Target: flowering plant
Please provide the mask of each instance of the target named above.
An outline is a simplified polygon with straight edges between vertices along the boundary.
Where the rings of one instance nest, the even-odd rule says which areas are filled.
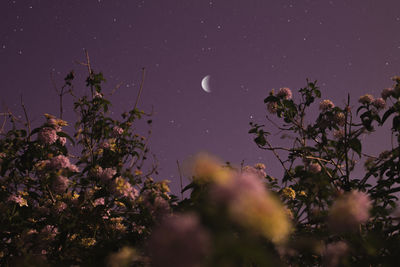
[[[315,82],[307,81],[307,86],[299,90],[300,99],[297,103],[292,99],[285,96],[293,93],[275,94],[273,90],[264,101],[268,111],[279,119],[283,119],[283,125],[278,125],[274,119],[266,118],[281,131],[290,133],[282,136],[292,139],[292,146],[288,147],[273,146],[270,141],[270,130],[266,131],[265,126],[253,123],[249,132],[255,136],[254,140],[258,147],[272,152],[284,170],[283,183],[279,191],[284,202],[291,212],[294,230],[282,253],[282,261],[290,265],[300,265],[311,266],[323,264],[328,266],[345,265],[351,266],[358,265],[363,266],[367,265],[394,266],[398,260],[398,248],[395,244],[399,242],[397,204],[398,197],[396,193],[400,191],[399,183],[400,115],[400,78],[394,77],[395,85],[382,91],[382,98],[374,98],[370,93],[360,97],[358,110],[354,112],[349,99],[344,107],[335,106],[331,100],[322,100],[319,104],[320,114],[313,120],[308,113],[313,103],[322,95]],[[362,151],[362,136],[373,133],[375,128],[382,126],[392,116],[391,135],[395,137],[397,142],[392,144],[392,149],[376,155],[368,155]],[[365,161],[365,176],[354,175],[356,166]]]
[[[109,254],[120,249],[127,244],[134,246],[143,243],[157,217],[168,209],[173,200],[169,194],[169,189],[166,181],[156,182],[150,176],[156,172],[155,166],[148,168],[143,167],[148,151],[146,138],[138,134],[134,124],[146,114],[135,107],[131,110],[122,114],[121,120],[111,117],[109,111],[110,103],[104,95],[101,84],[105,81],[102,73],[96,73],[89,68],[89,76],[85,82],[91,94],[75,98],[74,109],[79,117],[75,124],[76,133],[71,137],[64,129],[70,124],[62,119],[50,114],[45,114],[46,121],[40,126],[31,130],[31,124],[27,119],[26,129],[19,129],[17,120],[10,111],[6,116],[11,119],[11,130],[2,129],[0,143],[0,225],[0,266],[88,265],[103,264]],[[64,89],[72,90],[74,75],[72,71],[65,79]]]
[[[144,165],[148,155],[147,138],[138,134],[137,121],[148,115],[135,106],[118,119],[112,117],[109,110],[111,103],[105,96],[103,75],[92,70],[87,56],[88,77],[85,83],[91,93],[78,97],[73,94],[74,73],[68,74],[60,94],[60,104],[67,88],[74,98],[74,109],[78,116],[73,134],[69,134],[67,121],[63,120],[62,105],[59,117],[45,113],[45,123],[32,129],[26,113],[25,127],[19,128],[18,119],[10,111],[3,115],[11,121],[9,129],[1,128],[0,151],[0,264],[6,266],[91,266],[96,265],[121,266],[337,266],[396,265],[399,255],[398,194],[400,187],[400,77],[394,77],[395,85],[382,91],[381,97],[376,98],[369,94],[360,97],[357,111],[350,104],[350,98],[343,108],[327,99],[320,101],[321,93],[315,82],[307,81],[306,87],[299,90],[300,99],[288,88],[271,91],[264,101],[268,112],[276,118],[265,118],[282,133],[282,137],[292,139],[291,146],[273,146],[271,139],[271,127],[251,122],[249,131],[258,147],[273,153],[284,172],[280,180],[271,176],[269,166],[259,163],[252,166],[234,166],[229,163],[225,164],[208,154],[199,154],[195,159],[184,164],[184,172],[192,181],[181,191],[190,193],[189,197],[179,200],[171,194],[166,180],[156,181],[150,176],[157,174],[156,166]],[[387,123],[391,117],[392,148],[377,155],[367,155],[363,150],[362,137]],[[314,119],[309,112],[317,100],[320,113]],[[363,161],[366,173],[362,176],[354,170]]]

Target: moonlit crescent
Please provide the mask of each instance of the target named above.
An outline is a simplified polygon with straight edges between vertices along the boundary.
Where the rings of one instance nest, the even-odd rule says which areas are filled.
[[[209,93],[211,92],[210,83],[210,75],[208,75],[204,77],[201,82],[202,89],[206,92]]]

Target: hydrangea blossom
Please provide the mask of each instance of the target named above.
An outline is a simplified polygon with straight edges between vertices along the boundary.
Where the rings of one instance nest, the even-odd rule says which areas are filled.
[[[126,197],[131,199],[135,199],[138,194],[137,190],[126,180],[122,177],[120,176],[115,179],[113,184],[112,186],[113,192],[117,195],[122,197]]]
[[[319,109],[322,111],[326,111],[335,107],[334,103],[330,100],[326,99],[326,100],[321,101],[319,105]]]
[[[102,167],[98,166],[95,171],[95,175],[104,183],[108,183],[114,176],[116,174],[116,170],[112,168],[108,168],[102,169]]]
[[[277,97],[283,98],[287,100],[290,100],[292,97],[292,91],[288,88],[284,87],[286,88],[280,88],[277,94]]]
[[[49,166],[55,169],[68,168],[70,165],[71,164],[69,158],[63,155],[59,155],[54,157],[50,160]]]
[[[60,168],[68,169],[73,172],[79,172],[79,171],[78,167],[70,162],[69,158],[63,155],[59,155],[54,157],[53,157],[48,164],[48,166],[54,169],[62,169]]]
[[[372,105],[378,110],[381,110],[385,108],[386,107],[386,103],[384,99],[382,98],[377,98],[372,101]]]
[[[366,94],[362,96],[359,99],[359,101],[360,103],[365,105],[366,104],[371,104],[374,99],[374,97],[370,94]]]
[[[336,123],[340,126],[344,126],[345,122],[345,114],[343,112],[339,112],[335,114],[334,119]]]
[[[121,127],[115,126],[114,125],[113,130],[112,132],[114,136],[118,136],[122,135],[123,131],[124,131]]]
[[[38,141],[42,142],[42,143],[50,145],[56,142],[58,137],[56,132],[57,131],[52,128],[48,127],[45,127],[41,129],[38,134]]]

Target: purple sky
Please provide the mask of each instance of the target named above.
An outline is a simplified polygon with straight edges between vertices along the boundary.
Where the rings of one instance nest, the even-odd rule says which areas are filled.
[[[350,91],[354,104],[362,93],[378,95],[382,89],[392,85],[390,77],[400,74],[400,14],[400,1],[396,0],[289,1],[211,0],[142,0],[69,0],[18,0],[14,1],[2,0],[0,6],[0,103],[2,110],[7,106],[20,115],[19,98],[21,94],[35,124],[43,122],[43,112],[58,114],[57,98],[48,75],[53,72],[58,85],[72,68],[78,72],[75,90],[83,94],[85,69],[73,62],[84,59],[83,49],[88,49],[94,70],[103,72],[107,79],[105,91],[109,92],[120,82],[124,83],[113,97],[116,114],[133,106],[136,98],[142,66],[148,71],[139,108],[149,111],[154,105],[153,128],[151,148],[158,158],[160,166],[158,179],[172,179],[174,188],[179,184],[176,160],[182,161],[198,151],[208,151],[219,156],[224,160],[239,163],[243,160],[249,164],[264,162],[272,174],[279,175],[280,169],[272,155],[256,148],[248,131],[250,121],[267,123],[263,118],[266,113],[263,100],[272,88],[286,87],[297,89],[305,85],[305,78],[318,79],[324,98],[329,98],[340,106]],[[204,92],[199,84],[205,75],[211,75],[212,94]],[[372,151],[381,147],[383,139],[377,138],[367,147]],[[71,105],[66,107],[65,118],[75,118]]]

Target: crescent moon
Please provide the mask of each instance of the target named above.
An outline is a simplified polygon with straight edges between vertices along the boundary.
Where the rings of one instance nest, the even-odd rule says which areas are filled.
[[[208,75],[204,77],[201,82],[201,86],[204,91],[208,93],[211,93],[210,82],[210,77],[212,76]]]

